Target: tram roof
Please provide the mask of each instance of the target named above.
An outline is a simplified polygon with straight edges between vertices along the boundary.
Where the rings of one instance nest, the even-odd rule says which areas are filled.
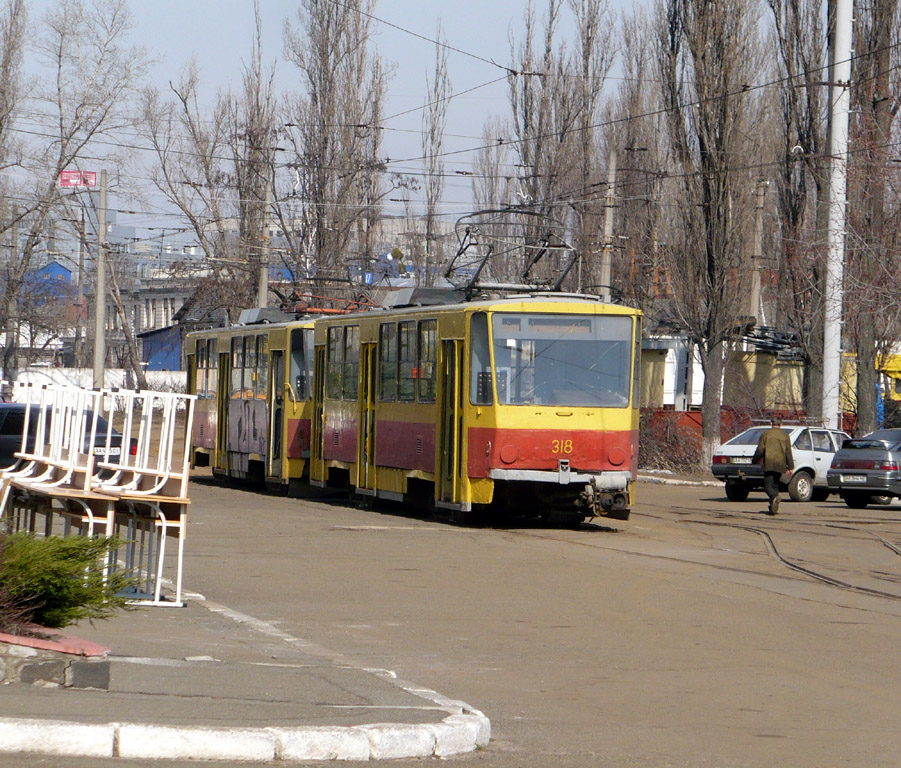
[[[352,320],[380,316],[452,312],[464,310],[498,310],[519,308],[523,311],[534,305],[578,305],[603,306],[606,314],[639,315],[642,311],[623,305],[606,303],[596,295],[553,292],[536,292],[526,294],[448,303],[424,303],[411,305],[374,307],[368,310],[344,314],[314,315],[302,316],[292,320],[276,322],[247,323],[191,332],[188,336],[208,336],[220,333],[250,333],[263,330],[274,330],[291,327],[309,326],[316,322]]]

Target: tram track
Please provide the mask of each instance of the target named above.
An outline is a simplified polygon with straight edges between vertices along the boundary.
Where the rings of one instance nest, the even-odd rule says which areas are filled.
[[[789,569],[827,585],[861,594],[897,601],[901,601],[901,594],[872,588],[837,578],[795,561],[785,555],[780,551],[769,530],[745,523],[722,520],[710,520],[682,517],[679,522],[718,527],[725,527],[753,533],[762,538],[771,557]],[[870,524],[901,523],[899,519],[874,519],[869,521],[854,521],[858,525],[850,525],[842,521],[807,521],[801,520],[793,521],[810,528],[818,526],[861,533],[874,538],[895,554],[901,556],[901,548],[874,532],[858,526],[864,523]],[[668,511],[677,511],[687,514],[697,514],[698,510],[681,507],[671,507]],[[656,518],[665,519],[660,515],[651,515]],[[725,513],[717,512],[717,516]]]

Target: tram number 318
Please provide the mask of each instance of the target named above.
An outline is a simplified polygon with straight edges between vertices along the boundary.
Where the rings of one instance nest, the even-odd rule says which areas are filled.
[[[571,454],[573,451],[573,440],[565,439],[567,440],[552,440],[552,452],[555,454]]]

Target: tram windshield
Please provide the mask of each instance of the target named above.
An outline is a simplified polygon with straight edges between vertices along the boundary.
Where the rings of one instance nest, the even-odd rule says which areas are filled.
[[[494,313],[492,327],[497,394],[499,404],[627,407],[629,402],[633,324],[632,318],[623,316]]]

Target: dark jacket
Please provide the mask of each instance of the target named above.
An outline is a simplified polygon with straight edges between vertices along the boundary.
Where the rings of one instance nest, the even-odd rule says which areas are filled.
[[[762,459],[764,472],[774,472],[783,473],[794,468],[793,457],[788,433],[780,427],[772,427],[761,435],[753,459],[756,464]]]

